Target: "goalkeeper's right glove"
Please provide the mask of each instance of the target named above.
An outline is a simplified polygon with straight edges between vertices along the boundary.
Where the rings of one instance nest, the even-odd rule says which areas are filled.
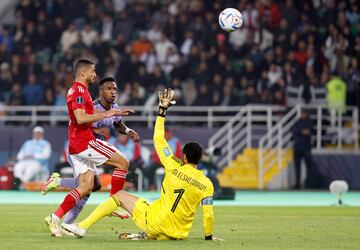
[[[162,91],[158,91],[159,101],[159,106],[164,109],[166,109],[172,105],[175,105],[177,101],[173,100],[175,92],[172,89],[168,88],[169,89],[165,89]]]
[[[159,91],[158,93],[159,101],[159,111],[158,115],[162,117],[165,117],[167,108],[171,106],[176,104],[176,102],[177,101],[173,100],[174,96],[174,92],[173,90],[169,88],[170,89],[164,89],[163,91]]]

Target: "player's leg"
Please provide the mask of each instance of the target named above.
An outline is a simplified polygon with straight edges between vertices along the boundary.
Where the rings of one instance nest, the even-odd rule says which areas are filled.
[[[68,213],[67,212],[64,218],[63,223],[70,224],[74,222],[84,207],[86,203],[90,196],[90,194],[81,199],[76,205],[77,206],[73,207]],[[99,191],[101,187],[100,183],[100,179],[99,175],[95,175],[94,180],[94,185],[92,191],[93,192]],[[66,179],[70,179],[72,178],[68,178]]]
[[[75,207],[74,207],[67,213],[66,214],[64,218],[63,223],[70,224],[74,222],[84,207],[86,203],[90,196],[90,194],[84,197],[77,203]]]
[[[111,182],[110,196],[115,194],[119,191],[123,189],[125,184],[128,171],[127,171],[129,163],[119,150],[116,150],[114,154],[106,163],[106,164],[114,166],[115,168],[112,175]],[[120,207],[119,206],[116,210],[111,213],[112,216],[118,217],[122,219],[126,219],[130,217],[130,215]]]
[[[52,191],[58,187],[62,187],[74,189],[74,188],[78,187],[78,179],[76,178],[61,178],[59,173],[55,172],[56,173],[52,173],[48,181],[44,182],[41,188],[41,191],[42,195],[46,195],[48,192]]]
[[[79,180],[79,186],[71,191],[65,198],[63,202],[55,212],[54,212],[53,216],[56,220],[60,221],[61,218],[80,201],[81,198],[87,196],[91,191],[93,187],[94,177],[94,172],[92,171],[87,171],[86,173],[80,174],[78,178]]]
[[[95,151],[105,157],[106,157],[106,160],[97,165],[105,164],[113,166],[115,168],[112,175],[110,195],[116,194],[120,190],[122,189],[125,183],[126,174],[128,170],[129,162],[124,156],[117,148],[110,144],[102,140],[96,139],[96,141],[91,141],[90,145]]]
[[[87,230],[94,224],[101,219],[114,211],[117,207],[121,206],[127,210],[131,215],[133,211],[136,201],[140,199],[139,197],[130,194],[124,191],[119,191],[117,194],[112,196],[98,206],[86,219],[81,222],[77,224],[62,224],[62,227],[66,230],[75,234],[80,237],[84,236]],[[124,203],[122,205],[121,201]]]
[[[115,194],[119,191],[123,189],[125,183],[126,177],[128,170],[129,161],[125,158],[119,150],[116,150],[114,154],[106,163],[108,165],[114,166],[114,170],[112,175],[110,195],[114,195]]]
[[[78,202],[84,197],[90,193],[93,187],[94,175],[94,171],[86,170],[88,171],[78,176],[79,182],[79,187],[69,192],[66,196],[63,201],[55,212],[49,216],[45,218],[45,222],[49,227],[52,236],[61,236],[61,230],[59,226],[59,223],[63,216],[74,207],[75,207]]]
[[[133,212],[136,202],[141,198],[124,191],[119,191],[116,195],[117,198],[120,203],[120,206],[130,213],[131,216],[133,216]]]
[[[129,162],[124,156],[117,148],[110,144],[106,142],[96,138],[96,141],[92,141],[89,143],[90,147],[94,150],[97,157],[94,157],[97,164],[97,166],[104,164],[114,167],[114,170],[111,183],[111,188],[110,195],[113,195],[123,187],[128,169]]]

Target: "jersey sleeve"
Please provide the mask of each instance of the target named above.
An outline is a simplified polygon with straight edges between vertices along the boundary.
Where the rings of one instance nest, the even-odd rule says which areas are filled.
[[[71,100],[71,104],[72,110],[80,109],[84,109],[85,110],[86,97],[85,93],[79,91],[75,91],[73,95]]]
[[[122,121],[122,117],[120,116],[114,116],[114,124],[116,124]],[[114,103],[112,107],[112,108],[116,109],[120,109],[119,105],[116,103]]]
[[[213,197],[214,189],[212,183],[210,182],[209,186],[206,188],[205,193],[205,197],[203,198],[201,202],[203,213],[203,225],[205,236],[209,236],[213,234],[214,221],[213,202]]]
[[[163,166],[167,169],[174,168],[178,167],[182,165],[182,163],[173,153],[170,147],[165,139],[165,131],[164,127],[165,119],[164,117],[157,116],[156,122],[155,123],[154,134],[153,138],[155,149]]]

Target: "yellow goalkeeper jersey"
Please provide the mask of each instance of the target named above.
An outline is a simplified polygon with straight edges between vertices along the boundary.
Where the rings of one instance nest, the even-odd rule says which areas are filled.
[[[204,219],[205,234],[211,234],[213,225],[212,197],[214,190],[212,183],[202,172],[189,164],[185,164],[174,155],[164,137],[164,126],[165,118],[158,116],[156,121],[154,135],[154,142],[155,148],[165,169],[165,176],[162,183],[160,199],[156,200],[151,206],[151,214],[149,219],[156,225],[160,231],[165,232],[168,236],[176,238],[187,238],[194,219],[195,213],[201,202],[205,207],[212,208],[203,212],[210,215],[205,217],[210,217],[208,225]]]

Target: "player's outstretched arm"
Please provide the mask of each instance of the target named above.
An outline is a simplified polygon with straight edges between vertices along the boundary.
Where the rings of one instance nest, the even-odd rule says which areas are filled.
[[[115,109],[111,109],[105,112],[93,114],[86,114],[84,109],[78,109],[74,110],[74,115],[78,124],[84,124],[96,122],[100,120],[114,116],[126,116],[134,113],[134,111],[130,109],[120,109],[122,110]]]
[[[175,166],[180,164],[173,159],[173,153],[170,147],[165,139],[165,117],[167,108],[171,105],[176,103],[172,100],[174,96],[174,91],[170,89],[166,89],[163,91],[159,91],[158,95],[159,97],[159,110],[157,118],[155,124],[153,140],[154,142],[154,146],[159,157],[161,162],[164,166],[166,168],[170,163]]]

